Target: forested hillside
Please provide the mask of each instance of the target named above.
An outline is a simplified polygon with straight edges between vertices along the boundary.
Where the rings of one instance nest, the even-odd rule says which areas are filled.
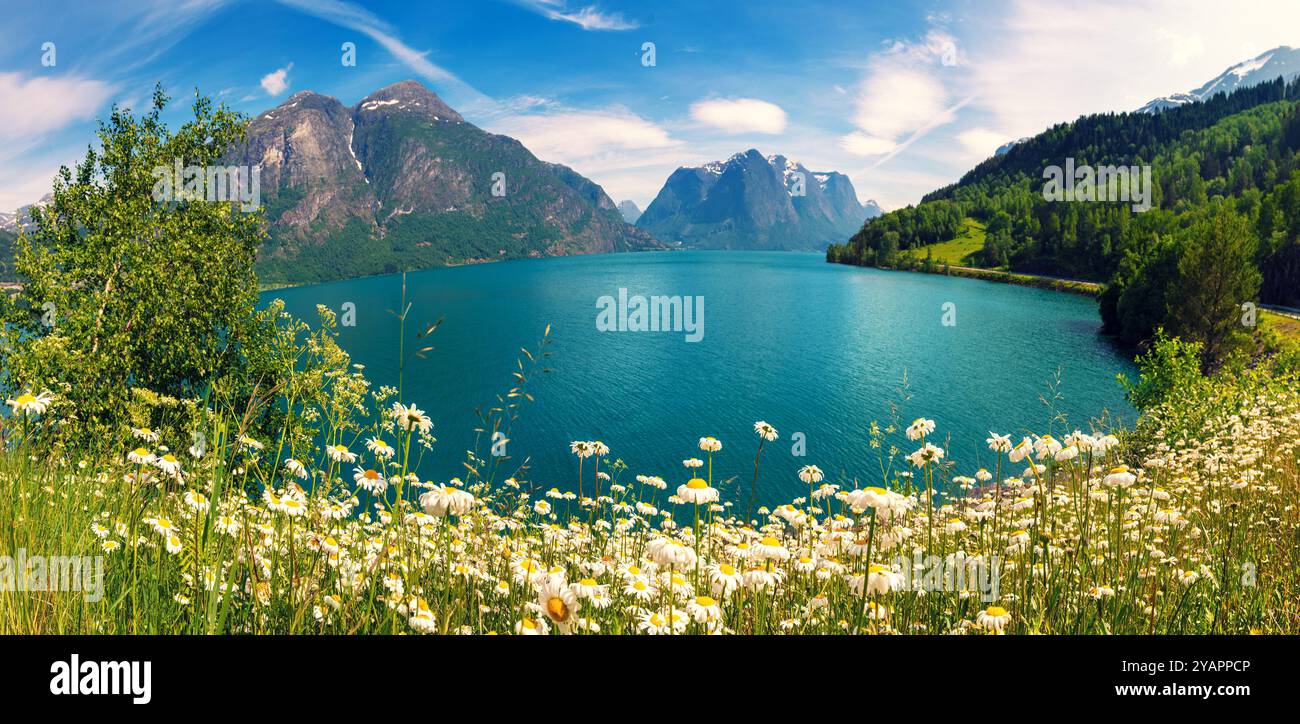
[[[16,235],[11,232],[0,229],[0,281],[13,281],[15,277],[12,258],[12,246]]]
[[[1251,301],[1287,305],[1300,305],[1300,111],[1300,83],[1277,80],[1157,114],[1097,114],[1056,126],[975,167],[957,183],[930,193],[920,203],[868,221],[847,243],[830,247],[828,261],[890,268],[915,264],[919,255],[900,252],[951,239],[961,233],[968,218],[987,226],[984,247],[969,257],[971,265],[1107,282],[1101,302],[1106,329],[1132,345],[1148,341],[1158,326],[1177,331],[1188,322],[1178,310],[1212,285],[1220,311]],[[1044,198],[1044,168],[1064,165],[1069,157],[1079,166],[1151,166],[1151,210],[1135,212],[1130,201],[1050,201]]]

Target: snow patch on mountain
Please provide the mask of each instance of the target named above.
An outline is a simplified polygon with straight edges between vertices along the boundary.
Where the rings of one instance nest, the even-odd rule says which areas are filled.
[[[1249,87],[1281,77],[1288,82],[1300,75],[1300,50],[1285,46],[1280,46],[1254,57],[1231,66],[1222,73],[1199,87],[1188,92],[1176,93],[1154,99],[1136,110],[1141,113],[1156,113],[1191,103],[1206,100],[1220,93],[1231,93],[1236,90]]]

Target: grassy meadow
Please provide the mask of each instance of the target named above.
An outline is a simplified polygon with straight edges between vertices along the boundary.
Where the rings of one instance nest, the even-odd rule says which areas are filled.
[[[968,217],[963,219],[961,229],[957,235],[948,240],[907,250],[903,255],[915,261],[924,262],[928,258],[938,265],[944,265],[970,267],[978,266],[974,257],[984,248],[986,236],[986,225],[979,221]]]
[[[617,442],[574,441],[572,469],[543,472],[562,486],[541,488],[476,452],[447,477],[420,479],[412,462],[435,446],[427,415],[389,388],[371,389],[358,371],[334,380],[325,403],[291,407],[295,416],[325,420],[323,446],[248,434],[245,412],[211,407],[203,430],[134,428],[125,443],[110,449],[41,447],[66,424],[57,395],[29,394],[9,400],[8,445],[0,459],[0,524],[7,549],[32,555],[103,555],[103,596],[47,591],[0,595],[0,633],[591,634],[1235,634],[1300,632],[1300,462],[1300,386],[1293,375],[1268,364],[1231,368],[1206,379],[1177,344],[1167,344],[1145,359],[1139,395],[1157,397],[1132,430],[1060,431],[1016,438],[992,433],[986,442],[998,463],[983,470],[946,457],[942,420],[883,420],[863,442],[879,455],[880,466],[851,485],[834,485],[812,464],[787,486],[798,492],[781,505],[750,508],[752,501],[721,499],[713,483],[728,475],[754,482],[763,476],[762,447],[778,433],[761,420],[749,440],[700,439],[677,470],[641,470],[617,457]],[[536,355],[526,351],[506,404],[484,429],[498,429],[525,398]],[[712,455],[725,444],[754,450],[754,469],[714,470]]]

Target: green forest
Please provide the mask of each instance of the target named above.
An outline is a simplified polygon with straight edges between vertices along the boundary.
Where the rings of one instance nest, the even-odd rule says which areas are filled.
[[[13,281],[15,278],[15,273],[13,267],[13,245],[15,238],[15,234],[0,229],[0,281]]]
[[[1247,302],[1300,306],[1300,89],[1300,80],[1287,84],[1280,79],[1156,114],[1127,113],[1090,115],[1056,126],[976,166],[956,183],[927,194],[920,203],[869,220],[848,242],[828,248],[828,261],[884,268],[913,268],[927,256],[925,247],[959,238],[973,221],[985,226],[984,246],[970,256],[976,266],[1105,283],[1100,302],[1105,331],[1127,345],[1145,347],[1160,330],[1202,342],[1210,365],[1222,357],[1240,334],[1241,305]],[[1129,201],[1048,201],[1044,196],[1044,168],[1064,165],[1069,158],[1078,166],[1150,166],[1152,182],[1150,210],[1136,212]]]

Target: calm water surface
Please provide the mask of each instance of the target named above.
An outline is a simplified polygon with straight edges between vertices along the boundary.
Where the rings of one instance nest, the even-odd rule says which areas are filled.
[[[1135,415],[1114,378],[1134,366],[1097,334],[1101,322],[1090,298],[966,279],[827,264],[819,254],[748,252],[668,252],[555,258],[429,270],[408,274],[408,351],[416,348],[415,329],[444,316],[429,359],[407,363],[405,397],[433,415],[438,443],[422,462],[422,477],[435,480],[463,474],[460,462],[474,440],[475,408],[486,408],[513,385],[512,372],[521,347],[533,347],[551,324],[552,374],[538,377],[506,451],[517,460],[531,457],[530,481],[540,488],[576,488],[577,461],[568,451],[569,440],[602,439],[629,467],[628,475],[659,474],[675,486],[686,479],[682,459],[705,456],[697,449],[700,436],[716,436],[725,445],[714,461],[715,482],[737,476],[728,487],[748,489],[757,439],[751,425],[762,418],[778,428],[782,439],[766,445],[758,493],[764,503],[784,502],[804,489],[794,474],[802,464],[817,464],[833,480],[877,482],[880,466],[876,452],[865,444],[872,419],[887,425],[894,403],[904,424],[921,415],[935,420],[961,475],[993,463],[983,441],[990,430],[1016,434],[1064,430],[1057,413],[1086,430],[1095,420],[1131,421]],[[356,304],[356,325],[341,329],[340,341],[375,384],[397,384],[397,322],[389,312],[400,307],[401,276],[386,276],[267,292],[262,298],[283,298],[290,313],[315,322],[315,305]],[[598,332],[597,299],[622,288],[630,294],[704,296],[704,337],[698,343],[686,343],[683,333]],[[804,434],[806,456],[792,454],[793,433]],[[956,326],[942,325],[945,303],[954,305]],[[897,436],[904,453],[916,447]]]

